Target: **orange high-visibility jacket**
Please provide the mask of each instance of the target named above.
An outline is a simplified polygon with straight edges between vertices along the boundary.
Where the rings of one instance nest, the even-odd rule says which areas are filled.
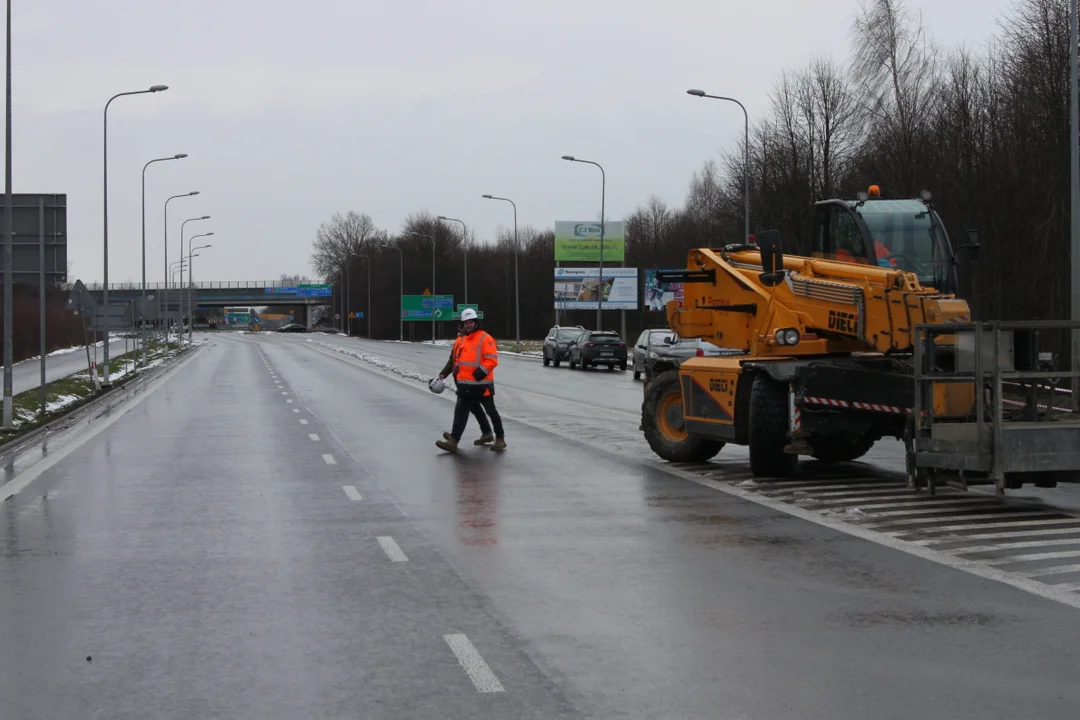
[[[463,388],[483,388],[488,395],[494,380],[494,370],[498,363],[498,354],[494,338],[483,330],[478,329],[456,339],[452,353],[453,373],[456,384]]]

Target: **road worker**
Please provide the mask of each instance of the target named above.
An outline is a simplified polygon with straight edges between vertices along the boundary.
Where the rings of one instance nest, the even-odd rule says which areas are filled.
[[[475,405],[479,404],[489,416],[494,427],[495,441],[489,448],[494,451],[503,451],[507,448],[501,417],[494,403],[494,370],[498,363],[498,353],[494,338],[478,326],[476,310],[466,307],[461,316],[463,331],[455,341],[449,361],[440,374],[440,380],[452,375],[456,385],[457,398],[452,431],[435,443],[438,447],[449,452],[456,453],[470,413]]]
[[[480,403],[472,403],[471,412],[476,419],[481,430],[481,437],[474,441],[474,445],[485,445],[495,440],[488,417]],[[451,372],[453,364],[453,347],[448,362],[443,371],[443,378]],[[459,322],[456,334],[456,338],[465,335],[464,324]],[[450,433],[444,432],[443,435],[444,439],[449,441],[452,437]]]

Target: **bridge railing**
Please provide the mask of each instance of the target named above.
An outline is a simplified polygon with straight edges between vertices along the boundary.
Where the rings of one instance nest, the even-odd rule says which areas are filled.
[[[200,282],[196,281],[193,285],[196,289],[205,290],[224,290],[228,289],[247,290],[286,287],[295,287],[284,282],[278,281],[222,281]],[[108,287],[109,291],[141,291],[142,283],[110,283]],[[166,289],[166,284],[161,282],[146,283],[147,291],[162,291]],[[90,291],[101,291],[105,288],[103,283],[86,283],[85,287]],[[190,287],[186,281],[182,283],[169,283],[167,289],[171,290],[184,289]],[[72,288],[73,284],[68,284],[67,290]]]

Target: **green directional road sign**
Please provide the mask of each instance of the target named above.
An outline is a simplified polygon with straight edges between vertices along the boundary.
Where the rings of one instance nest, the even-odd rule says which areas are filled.
[[[419,321],[448,320],[452,314],[454,305],[452,295],[402,295],[401,312],[403,321]]]
[[[484,319],[484,314],[479,309],[478,304],[457,304],[456,310],[452,315],[452,320],[460,320],[461,314],[465,309],[470,308],[477,311],[477,319]]]

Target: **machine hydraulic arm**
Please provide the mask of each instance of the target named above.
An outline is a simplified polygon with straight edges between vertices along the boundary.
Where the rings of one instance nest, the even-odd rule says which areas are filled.
[[[886,353],[911,353],[915,343],[913,328],[920,323],[939,324],[970,321],[969,307],[965,301],[922,286],[914,273],[873,266],[804,257],[783,257],[771,238],[761,237],[758,246],[745,245],[716,249],[701,248],[690,251],[686,270],[658,272],[661,282],[684,282],[682,306],[674,300],[667,307],[669,325],[683,337],[698,337],[757,357],[843,354],[855,352]]]

